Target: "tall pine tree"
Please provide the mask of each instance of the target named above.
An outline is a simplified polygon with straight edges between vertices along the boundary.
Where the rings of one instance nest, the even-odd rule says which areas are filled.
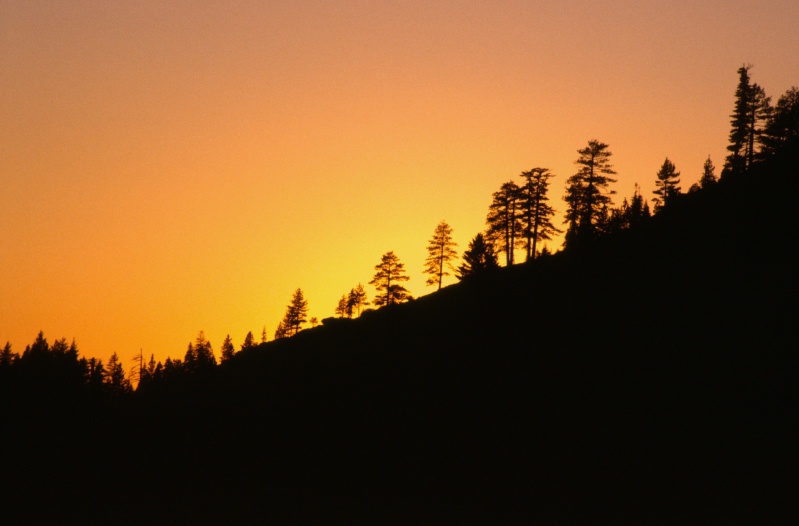
[[[503,184],[500,189],[492,195],[492,200],[486,222],[487,226],[486,234],[490,242],[496,246],[498,251],[505,253],[506,266],[514,264],[514,250],[519,247],[522,240],[522,224],[520,220],[520,189],[513,180]]]
[[[552,219],[555,210],[548,204],[549,199],[547,195],[549,183],[549,179],[553,176],[547,168],[538,167],[522,173],[521,177],[525,179],[525,183],[520,189],[521,218],[523,230],[522,234],[526,242],[526,261],[536,258],[537,252],[537,242],[551,240],[551,236],[561,231],[552,224]]]
[[[306,318],[308,311],[308,304],[303,295],[302,291],[298,288],[293,294],[291,302],[287,307],[285,315],[276,332],[276,340],[279,336],[291,336],[297,334],[301,329],[302,324],[307,322]]]
[[[608,220],[608,208],[612,203],[611,195],[616,192],[609,189],[609,185],[617,180],[609,177],[616,174],[610,163],[611,153],[608,149],[608,145],[592,139],[585,148],[578,150],[579,157],[575,162],[579,170],[567,180],[567,188],[564,200],[567,204],[567,210],[564,222],[568,225],[566,234],[565,245],[569,247],[591,240],[599,234]]]
[[[655,211],[657,212],[671,202],[676,195],[679,195],[680,191],[679,182],[680,173],[676,171],[675,166],[667,157],[656,175],[656,188],[653,192],[656,196],[653,200],[655,204]]]
[[[448,225],[446,221],[442,221],[437,226],[427,248],[428,254],[425,264],[424,273],[431,275],[426,282],[428,286],[433,285],[437,285],[440,291],[444,276],[450,276],[449,270],[455,271],[452,261],[457,257],[457,253],[453,248],[457,246],[452,237],[453,229]]]
[[[726,147],[729,152],[721,176],[746,172],[751,167],[756,156],[755,150],[764,126],[768,119],[771,112],[770,100],[759,85],[751,83],[749,73],[750,65],[745,65],[738,69],[739,81],[736,89],[734,111],[731,117],[731,131],[729,137],[730,144]]]
[[[407,289],[399,283],[409,280],[409,277],[405,274],[404,265],[394,253],[392,250],[383,255],[379,264],[374,267],[376,272],[373,278],[369,283],[375,287],[378,292],[373,302],[376,307],[387,306],[403,302],[412,298]]]

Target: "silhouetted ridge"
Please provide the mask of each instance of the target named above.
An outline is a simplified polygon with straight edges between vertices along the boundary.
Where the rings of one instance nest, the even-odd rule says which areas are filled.
[[[311,521],[482,523],[515,520],[547,522],[682,522],[707,517],[747,518],[745,505],[768,493],[770,506],[755,516],[766,521],[794,496],[768,482],[790,474],[785,460],[794,446],[788,429],[795,416],[789,401],[796,369],[794,323],[796,165],[781,158],[687,195],[677,195],[654,217],[626,230],[515,266],[486,269],[436,293],[366,313],[357,319],[330,319],[295,336],[245,348],[216,367],[142,390],[128,403],[58,406],[51,414],[26,412],[34,401],[4,399],[6,436],[16,449],[3,457],[2,476],[13,490],[3,498],[21,503],[35,494],[53,505],[27,510],[29,520],[87,516],[83,503],[91,501],[91,520],[129,523]]]

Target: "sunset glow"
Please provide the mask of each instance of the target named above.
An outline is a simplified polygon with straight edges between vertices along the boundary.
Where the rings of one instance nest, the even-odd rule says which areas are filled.
[[[617,177],[615,203],[632,195],[636,182],[651,202],[656,173],[667,156],[681,173],[683,191],[699,179],[706,157],[722,167],[739,66],[752,63],[751,76],[774,100],[799,80],[799,3],[794,0],[753,2],[562,1],[558,2],[133,2],[0,2],[0,346],[8,340],[20,354],[41,329],[49,339],[74,337],[82,354],[106,359],[116,351],[129,367],[139,350],[160,360],[180,356],[201,329],[217,351],[228,333],[238,349],[247,331],[272,336],[295,289],[301,288],[314,318],[332,317],[339,297],[360,283],[368,284],[382,255],[393,250],[412,278],[405,285],[415,297],[433,292],[422,273],[428,241],[442,219],[452,226],[460,253],[483,228],[491,194],[507,181],[538,165],[553,172],[550,198],[561,226],[565,180],[574,173],[577,151],[593,138],[609,144]]]

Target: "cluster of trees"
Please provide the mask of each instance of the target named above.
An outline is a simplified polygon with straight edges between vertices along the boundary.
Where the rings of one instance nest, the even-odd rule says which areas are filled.
[[[736,89],[734,111],[731,117],[731,131],[729,137],[728,153],[721,176],[741,174],[749,170],[755,163],[788,153],[795,155],[799,150],[799,88],[793,87],[780,97],[776,105],[772,107],[771,98],[767,96],[764,89],[756,83],[751,82],[749,71],[752,65],[745,65],[738,69],[739,81]]]
[[[429,277],[425,284],[441,289],[445,278],[454,275],[460,280],[498,268],[501,254],[507,267],[514,264],[516,251],[522,251],[527,262],[549,253],[544,243],[563,231],[554,226],[555,209],[549,204],[549,185],[554,176],[548,168],[536,167],[521,173],[519,184],[512,180],[504,183],[493,195],[487,214],[485,231],[475,235],[464,252],[459,266],[455,266],[458,256],[451,226],[445,221],[438,223],[428,243],[424,271]],[[14,353],[8,342],[0,354],[0,381],[15,376],[21,371],[36,370],[45,376],[56,369],[76,383],[115,393],[131,392],[131,379],[144,386],[212,369],[217,363],[212,347],[201,330],[194,342],[190,343],[183,359],[167,359],[163,364],[152,357],[146,364],[140,353],[138,367],[127,378],[118,356],[114,354],[105,365],[100,360],[79,358],[76,346],[61,339],[50,346],[41,334],[21,355]],[[563,221],[565,228],[564,250],[588,245],[599,237],[632,228],[651,217],[649,205],[636,184],[633,196],[614,208],[612,199],[616,173],[610,161],[612,155],[608,144],[593,139],[577,151],[576,172],[567,179],[563,200],[566,205]],[[759,162],[788,155],[799,156],[799,88],[790,88],[773,107],[764,89],[750,80],[749,65],[738,68],[739,81],[736,89],[726,158],[720,179],[746,172]],[[404,265],[392,250],[382,256],[369,283],[377,290],[371,304],[378,308],[402,303],[414,299],[404,284],[409,280]],[[655,175],[654,214],[667,208],[681,195],[680,172],[667,156]],[[293,336],[309,321],[313,327],[318,323],[315,317],[308,319],[308,303],[299,287],[294,293],[275,332],[275,339]],[[370,303],[361,283],[342,296],[335,309],[335,316],[350,318],[359,316]],[[708,156],[699,181],[690,187],[689,192],[710,188],[718,182],[713,161]],[[227,362],[237,353],[228,334],[221,347],[220,362]],[[258,347],[250,331],[241,346],[241,350]],[[261,335],[261,343],[268,341],[265,327]]]
[[[99,359],[80,357],[76,342],[67,343],[66,339],[62,338],[50,344],[44,336],[43,332],[39,332],[34,342],[26,347],[22,354],[16,353],[8,341],[0,352],[0,387],[12,386],[29,391],[50,392],[57,396],[66,393],[74,394],[82,391],[98,395],[117,396],[132,392],[132,385],[126,374],[121,360],[115,352],[106,363]]]
[[[512,180],[502,184],[499,190],[493,193],[486,220],[486,229],[471,240],[459,266],[454,267],[458,256],[451,226],[444,220],[437,225],[427,247],[428,254],[423,272],[429,276],[425,284],[442,289],[444,278],[454,274],[459,280],[499,267],[498,257],[503,254],[506,267],[515,264],[516,250],[523,250],[525,261],[531,261],[550,252],[541,244],[564,232],[554,225],[555,210],[549,203],[549,185],[554,175],[548,168],[536,167],[520,173],[521,184]],[[566,205],[563,223],[565,227],[564,249],[587,245],[599,237],[632,228],[651,217],[652,213],[637,184],[631,199],[624,198],[620,206],[613,207],[611,184],[616,183],[609,144],[591,139],[585,147],[577,151],[576,172],[567,179],[563,200]],[[750,83],[748,65],[738,69],[739,77],[727,158],[721,176],[746,171],[756,162],[786,151],[799,151],[799,90],[793,87],[781,97],[775,109],[770,106],[770,99],[759,85]],[[409,280],[403,264],[392,250],[383,255],[369,284],[375,286],[376,294],[372,303],[376,307],[388,306],[414,299],[403,283]],[[667,156],[655,176],[654,213],[660,212],[681,195],[680,172]],[[275,333],[276,339],[295,335],[307,321],[308,306],[301,289],[297,289]],[[363,285],[359,284],[341,297],[334,311],[337,317],[358,317],[369,304]],[[691,192],[710,187],[718,181],[712,161],[708,156],[700,180],[689,188]],[[243,347],[252,346],[251,332]],[[317,318],[310,318],[313,327]],[[265,330],[261,342],[266,341]]]

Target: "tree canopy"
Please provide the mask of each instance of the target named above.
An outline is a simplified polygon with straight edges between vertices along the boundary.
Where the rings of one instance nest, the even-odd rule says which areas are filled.
[[[617,174],[610,163],[611,154],[607,144],[592,139],[585,148],[578,150],[579,156],[575,162],[579,170],[567,180],[567,187],[564,201],[568,204],[564,223],[568,225],[565,243],[567,247],[592,239],[601,232],[608,216],[608,208],[612,203],[611,195],[616,193],[608,187],[617,180],[610,176]]]
[[[409,277],[405,273],[404,264],[400,262],[398,258],[393,251],[389,251],[381,257],[381,262],[375,266],[375,274],[373,278],[369,283],[375,287],[378,292],[375,297],[373,302],[376,307],[387,306],[404,302],[412,298],[408,290],[399,283],[408,281]]]
[[[449,270],[455,271],[452,261],[457,257],[457,253],[453,248],[457,246],[452,237],[453,229],[448,225],[446,221],[441,221],[436,227],[433,236],[429,241],[427,249],[428,255],[425,264],[424,273],[431,275],[426,282],[428,286],[433,285],[437,285],[438,289],[441,289],[443,278],[450,275]]]

